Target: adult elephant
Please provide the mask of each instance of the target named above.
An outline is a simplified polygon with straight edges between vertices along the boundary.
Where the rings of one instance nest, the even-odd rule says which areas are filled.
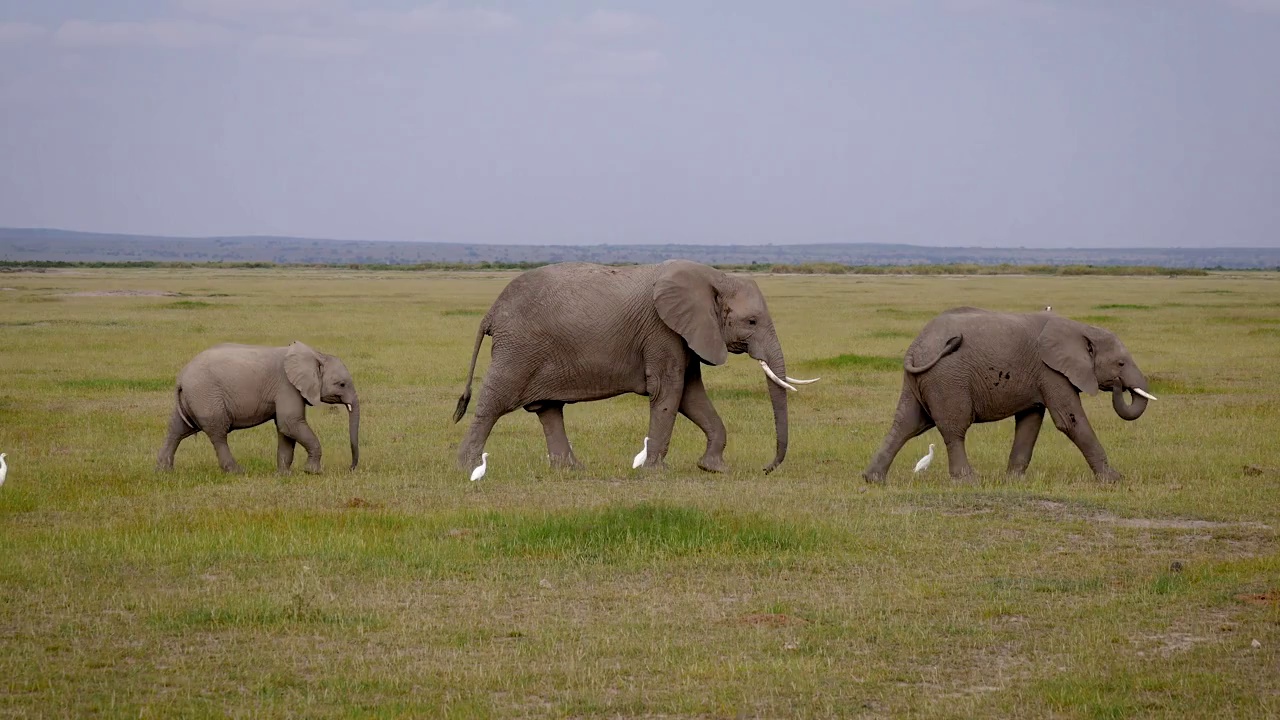
[[[1111,482],[1121,477],[1111,466],[1082,408],[1079,392],[1095,395],[1100,389],[1111,391],[1114,411],[1124,420],[1135,420],[1144,413],[1150,396],[1146,379],[1121,341],[1112,332],[1045,312],[1022,314],[994,312],[972,307],[958,307],[942,313],[928,323],[906,351],[902,389],[892,427],[863,475],[867,481],[882,482],[902,445],[936,425],[945,444],[951,477],[962,478],[972,474],[963,443],[970,424],[1016,417],[1015,434],[1007,471],[1021,476],[1029,464],[1046,408],[1057,426],[1079,449],[1098,479]],[[1131,394],[1128,404],[1123,395],[1127,389]]]
[[[174,407],[164,445],[158,454],[158,469],[171,471],[179,442],[203,430],[212,443],[223,471],[240,473],[241,469],[230,452],[227,437],[229,431],[257,426],[269,420],[275,420],[278,440],[277,465],[281,473],[291,470],[296,443],[302,443],[308,454],[305,472],[321,472],[321,445],[306,421],[305,407],[322,403],[345,404],[349,413],[351,469],[358,467],[360,406],[353,378],[342,361],[296,341],[284,348],[223,343],[198,354],[178,373]]]
[[[777,438],[775,458],[764,470],[767,474],[784,462],[788,445],[787,388],[785,359],[763,295],[754,280],[731,276],[708,266],[685,260],[670,260],[659,264],[621,267],[584,263],[560,263],[525,272],[508,283],[479,325],[465,389],[458,402],[453,421],[460,421],[468,408],[476,362],[484,336],[492,336],[492,361],[479,395],[474,418],[459,449],[460,466],[475,466],[497,419],[521,407],[539,415],[552,465],[581,467],[565,435],[563,405],[635,393],[651,399],[646,467],[664,466],[677,411],[695,423],[706,435],[708,447],[697,465],[704,470],[723,473],[726,431],[704,388],[700,364],[721,365],[730,353],[746,353],[760,362],[767,375]]]

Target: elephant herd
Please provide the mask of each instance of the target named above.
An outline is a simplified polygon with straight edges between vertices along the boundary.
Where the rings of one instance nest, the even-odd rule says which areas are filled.
[[[726,430],[703,385],[701,365],[721,365],[730,353],[749,355],[762,366],[773,411],[777,450],[764,472],[769,473],[784,461],[788,447],[787,392],[808,381],[787,377],[785,357],[763,294],[754,281],[686,260],[670,260],[658,264],[620,267],[575,262],[549,265],[519,275],[507,285],[479,323],[466,384],[452,419],[461,421],[471,401],[475,366],[484,337],[491,337],[492,361],[476,402],[474,417],[458,450],[458,463],[467,470],[477,465],[497,419],[520,408],[538,415],[554,467],[581,467],[564,430],[564,405],[634,393],[649,397],[650,411],[644,467],[664,467],[677,412],[702,429],[708,444],[697,466],[712,473],[725,471]],[[953,479],[972,475],[963,440],[971,424],[1016,418],[1015,435],[1007,470],[1025,473],[1047,409],[1055,426],[1072,440],[1100,481],[1118,479],[1082,408],[1079,392],[1111,391],[1114,410],[1125,421],[1140,418],[1150,398],[1147,381],[1121,341],[1108,331],[1045,312],[1016,314],[961,307],[947,310],[928,322],[906,351],[902,389],[891,428],[862,476],[881,483],[905,442],[936,426],[942,438]],[[324,402],[348,407],[352,470],[358,465],[360,406],[353,378],[341,360],[296,342],[284,348],[223,344],[200,353],[179,372],[168,433],[157,460],[159,469],[171,470],[178,443],[201,430],[208,435],[224,472],[240,471],[227,444],[228,432],[274,420],[277,430],[277,470],[289,472],[298,441],[308,451],[307,472],[320,472],[321,447],[305,419],[305,407]]]

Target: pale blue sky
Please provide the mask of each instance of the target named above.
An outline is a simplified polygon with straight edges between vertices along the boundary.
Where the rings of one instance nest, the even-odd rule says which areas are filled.
[[[283,234],[335,238],[514,243],[708,243],[882,242],[998,246],[1275,246],[1280,244],[1280,0],[813,0],[793,3],[672,0],[627,3],[562,0],[426,3],[419,0],[0,0],[0,225],[164,234]]]

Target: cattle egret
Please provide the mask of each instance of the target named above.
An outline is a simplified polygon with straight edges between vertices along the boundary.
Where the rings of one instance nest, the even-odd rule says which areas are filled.
[[[1051,306],[1047,305],[1045,308],[1045,311],[1048,312],[1052,310]]]
[[[643,442],[643,449],[634,457],[632,467],[634,469],[639,467],[645,463],[647,458],[647,445],[648,437],[646,436]]]
[[[483,477],[487,468],[487,459],[488,453],[484,452],[482,455],[482,463],[474,469],[470,477],[473,482]]]
[[[6,453],[0,453],[0,487],[4,484],[5,479],[7,475],[7,464],[5,461]]]
[[[934,452],[934,444],[929,444],[929,450],[927,454],[917,462],[913,471],[914,473],[918,473],[928,468],[932,460]]]

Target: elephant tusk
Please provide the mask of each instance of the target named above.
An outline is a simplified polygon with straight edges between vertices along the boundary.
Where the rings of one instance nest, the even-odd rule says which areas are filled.
[[[1149,400],[1157,400],[1157,398],[1144,390],[1137,388],[1130,388],[1131,392],[1139,395]]]
[[[352,407],[351,404],[347,403],[349,404],[345,404],[347,410],[350,412],[352,411]]]
[[[820,377],[808,380],[804,380],[792,378],[790,376],[786,376],[786,381],[792,384],[798,385],[802,385],[809,384],[816,382],[821,379]]]
[[[759,363],[769,379],[781,387],[794,392],[796,388],[779,378],[771,369],[766,361],[760,359]]]

